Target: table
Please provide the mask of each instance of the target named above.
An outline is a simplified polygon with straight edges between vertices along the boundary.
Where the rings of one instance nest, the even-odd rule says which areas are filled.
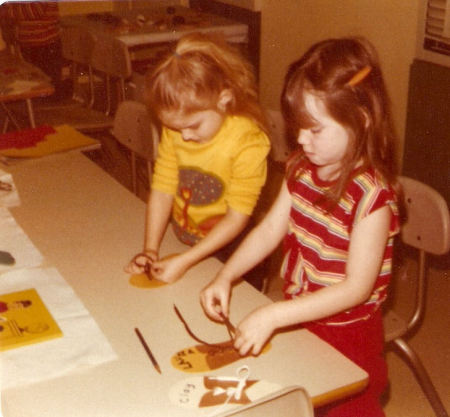
[[[55,266],[80,298],[110,342],[119,359],[87,370],[30,385],[3,391],[3,417],[48,417],[58,415],[69,417],[94,417],[193,416],[199,413],[172,405],[168,399],[168,392],[175,383],[191,375],[175,370],[170,363],[170,358],[175,352],[196,344],[187,333],[173,311],[173,304],[177,305],[195,334],[209,341],[218,342],[227,340],[226,328],[207,319],[199,304],[198,293],[210,280],[221,265],[215,258],[208,258],[191,269],[183,279],[174,284],[150,290],[139,289],[131,286],[122,268],[142,246],[145,204],[82,154],[72,152],[24,162],[6,168],[12,174],[22,201],[21,206],[11,209],[12,214],[44,256],[46,266]],[[246,358],[207,374],[234,375],[237,367],[247,363],[253,377],[284,386],[296,384],[306,387],[315,405],[328,402],[362,389],[367,382],[367,374],[330,346],[305,329],[277,334],[272,341],[272,349],[257,358]],[[234,289],[231,305],[231,321],[236,323],[253,308],[271,301],[244,281]],[[141,330],[162,370],[161,376],[155,371],[133,330],[136,326]],[[177,252],[185,248],[169,229],[163,241],[162,255]]]
[[[50,78],[35,66],[23,60],[17,56],[4,51],[0,53],[0,103],[7,116],[6,121],[10,120],[14,123],[16,128],[20,128],[13,115],[6,105],[7,102],[25,100],[27,107],[30,124],[32,128],[36,127],[32,103],[32,99],[36,97],[43,97],[48,96],[54,93],[54,87],[50,82]],[[3,130],[3,134],[7,128],[6,122]]]

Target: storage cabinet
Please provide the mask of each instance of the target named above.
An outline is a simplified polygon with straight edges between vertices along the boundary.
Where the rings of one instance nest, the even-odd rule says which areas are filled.
[[[443,195],[450,207],[450,162],[449,158],[450,152],[450,68],[432,63],[415,59],[410,68],[410,74],[407,115],[402,174],[417,179],[431,186]]]

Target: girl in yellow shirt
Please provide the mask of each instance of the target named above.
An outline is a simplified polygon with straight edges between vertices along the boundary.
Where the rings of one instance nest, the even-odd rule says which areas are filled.
[[[140,273],[148,269],[155,278],[170,283],[182,277],[186,270],[204,258],[217,253],[241,235],[248,223],[266,178],[266,158],[271,146],[265,132],[265,120],[259,104],[255,79],[251,67],[243,57],[222,39],[199,33],[194,33],[181,38],[175,49],[148,77],[148,97],[150,108],[162,123],[162,132],[148,204],[145,239],[143,253],[136,255],[126,268],[128,273]],[[161,241],[170,220],[178,238],[189,246],[186,251],[168,259],[159,259],[158,255]]]

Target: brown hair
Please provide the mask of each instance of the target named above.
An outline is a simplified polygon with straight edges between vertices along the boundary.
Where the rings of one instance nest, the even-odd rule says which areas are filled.
[[[363,38],[326,39],[314,45],[297,61],[291,65],[286,76],[281,101],[282,110],[289,130],[297,138],[300,129],[308,129],[314,125],[314,118],[308,113],[305,103],[305,92],[315,95],[322,100],[330,116],[343,126],[349,134],[349,144],[339,177],[326,198],[335,204],[339,201],[359,162],[362,161],[362,166],[357,171],[372,167],[378,172],[391,184],[396,187],[396,171],[394,149],[395,136],[392,123],[389,101],[376,52],[372,45]],[[305,158],[301,149],[289,165],[294,169]]]
[[[158,116],[162,111],[181,111],[187,113],[217,108],[217,103],[221,92],[228,89],[232,94],[232,99],[225,110],[226,114],[247,116],[256,122],[262,129],[266,130],[266,121],[259,103],[256,80],[251,65],[244,59],[240,53],[225,41],[223,37],[211,34],[191,33],[180,38],[173,52],[166,56],[162,61],[147,78],[147,92],[146,96],[151,110]]]

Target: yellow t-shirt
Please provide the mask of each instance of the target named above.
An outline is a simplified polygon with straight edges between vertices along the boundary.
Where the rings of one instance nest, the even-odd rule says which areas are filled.
[[[163,128],[151,188],[174,196],[172,218],[176,233],[182,242],[193,244],[205,236],[224,215],[229,207],[244,214],[251,215],[256,204],[267,174],[267,164],[266,159],[270,149],[270,142],[265,133],[250,119],[240,116],[228,116],[216,136],[208,142],[202,144],[183,140],[179,132]]]

